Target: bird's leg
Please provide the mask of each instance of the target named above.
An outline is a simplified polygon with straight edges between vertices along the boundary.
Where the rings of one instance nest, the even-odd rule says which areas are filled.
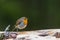
[[[17,31],[18,33],[18,29],[17,27]]]
[[[15,28],[11,31],[13,31],[17,28]]]

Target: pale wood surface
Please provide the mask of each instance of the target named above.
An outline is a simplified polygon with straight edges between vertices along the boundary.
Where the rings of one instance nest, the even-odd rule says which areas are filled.
[[[18,39],[23,40],[29,40],[27,39],[32,40],[60,40],[60,36],[59,38],[56,38],[56,36],[54,36],[56,32],[59,32],[60,33],[60,29],[47,29],[45,30],[39,30],[27,31],[18,32],[14,32],[14,33],[18,33],[18,34],[15,40],[20,40]],[[4,33],[5,32],[0,32],[0,33]],[[7,39],[5,40],[9,40],[11,39]],[[11,31],[10,33],[12,33]],[[11,40],[13,40],[12,38]],[[59,35],[60,35],[60,34],[59,34]]]

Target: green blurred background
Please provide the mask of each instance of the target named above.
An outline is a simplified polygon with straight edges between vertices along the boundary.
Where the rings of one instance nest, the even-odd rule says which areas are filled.
[[[6,26],[10,24],[11,25],[10,30],[14,28],[13,26],[18,18],[23,17],[24,16],[28,18],[29,20],[28,26],[24,29],[22,30],[33,30],[44,29],[48,29],[52,28],[50,29],[56,28],[60,28],[60,1],[58,0],[0,0],[0,30],[3,31],[6,27]]]

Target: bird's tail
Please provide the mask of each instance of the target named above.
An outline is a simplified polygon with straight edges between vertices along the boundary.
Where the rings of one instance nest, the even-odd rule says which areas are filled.
[[[14,29],[11,31],[15,31],[13,30],[18,29],[16,24],[15,26],[14,24]]]

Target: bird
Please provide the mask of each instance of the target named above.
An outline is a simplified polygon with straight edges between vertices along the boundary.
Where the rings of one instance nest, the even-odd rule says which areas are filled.
[[[28,22],[28,21],[27,17],[23,17],[19,18],[16,22],[15,27],[15,29],[23,29],[27,26]]]

